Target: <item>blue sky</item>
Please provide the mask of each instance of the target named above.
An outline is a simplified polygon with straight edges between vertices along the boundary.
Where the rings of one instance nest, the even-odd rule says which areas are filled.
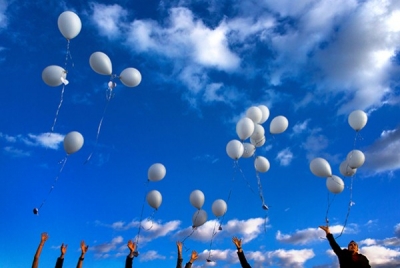
[[[400,172],[400,53],[400,2],[391,0],[214,1],[61,1],[28,1],[0,0],[0,61],[3,93],[0,99],[1,191],[2,216],[0,222],[0,267],[30,267],[42,231],[50,235],[40,258],[40,267],[51,267],[58,256],[61,243],[69,244],[64,266],[73,268],[79,255],[79,242],[84,239],[90,247],[83,266],[100,268],[123,267],[129,238],[139,242],[139,257],[134,260],[134,267],[174,267],[176,260],[176,241],[185,240],[184,262],[188,261],[192,249],[201,254],[194,267],[239,267],[232,236],[242,237],[244,251],[252,267],[337,267],[337,260],[318,226],[325,224],[326,215],[339,244],[345,247],[350,240],[358,241],[361,253],[367,256],[374,267],[394,267],[400,265]],[[268,172],[259,174],[268,211],[262,210],[253,158],[240,158],[237,166],[226,152],[226,144],[236,138],[236,124],[250,106],[267,105],[271,115],[263,125],[266,131],[266,144],[256,149],[256,155],[267,157],[271,166]],[[106,94],[109,77],[95,73],[89,65],[89,56],[96,51],[104,52],[112,60],[112,73],[118,75],[128,66],[140,70],[143,79],[137,87],[129,88],[116,79],[117,86],[106,110]],[[330,163],[333,174],[340,176],[345,184],[343,192],[335,196],[327,190],[324,179],[311,174],[309,162],[316,157],[323,157]],[[70,41],[70,56],[66,61],[67,42],[57,27],[58,16],[65,10],[75,11],[82,23],[82,31]],[[58,65],[68,70],[68,84],[64,88],[63,101],[51,133],[63,86],[50,87],[42,81],[42,70],[50,65]],[[197,210],[188,202],[192,190],[201,190],[205,196],[204,208],[209,220],[192,234],[192,216]],[[352,178],[341,176],[339,166],[353,148],[364,152],[366,161]],[[82,149],[69,157],[64,166],[63,137],[71,131],[79,131],[85,139]],[[347,122],[348,115],[359,108],[368,114],[368,123],[357,135]],[[166,168],[166,178],[157,182],[147,182],[147,170],[153,163],[162,163]],[[278,114],[286,117],[290,124],[284,133],[273,135],[269,134],[269,123]],[[158,190],[162,195],[162,204],[156,212],[144,200],[149,190]],[[215,199],[224,199],[229,209],[223,218],[217,219],[210,210]],[[45,200],[38,217],[31,211]],[[223,228],[213,236],[213,229],[220,224]]]

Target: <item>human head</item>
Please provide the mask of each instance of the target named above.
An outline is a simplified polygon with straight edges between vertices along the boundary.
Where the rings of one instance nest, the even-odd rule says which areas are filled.
[[[353,240],[349,242],[348,246],[348,250],[354,252],[352,253],[357,253],[358,251],[358,244],[354,241]]]

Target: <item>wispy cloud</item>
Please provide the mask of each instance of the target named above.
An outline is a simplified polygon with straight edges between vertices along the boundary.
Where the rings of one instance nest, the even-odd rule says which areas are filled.
[[[291,162],[294,156],[290,148],[286,148],[277,153],[276,160],[279,161],[281,166],[288,166]]]
[[[389,172],[391,171],[400,169],[400,127],[392,130],[386,130],[382,132],[380,138],[378,139],[371,145],[364,150],[364,152],[366,159],[364,166],[368,169],[373,173]]]

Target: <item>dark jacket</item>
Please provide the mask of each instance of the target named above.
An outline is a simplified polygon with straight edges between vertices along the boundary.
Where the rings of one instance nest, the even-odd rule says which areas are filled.
[[[132,268],[133,262],[133,256],[132,258],[128,256],[126,257],[125,268]]]
[[[183,260],[182,258],[178,257],[177,261],[177,265],[176,268],[182,268],[182,264]],[[188,262],[187,262],[185,266],[185,268],[190,268],[192,267],[192,263]]]
[[[335,253],[338,257],[340,268],[370,268],[369,261],[364,255],[357,253],[356,257],[355,258],[356,260],[353,259],[353,253],[347,249],[342,249],[337,243],[334,238],[332,234],[327,234],[327,238],[329,242],[331,247]]]
[[[55,267],[56,268],[62,268],[63,266],[64,259],[62,259],[59,257],[58,259],[57,257],[57,261]]]
[[[251,267],[247,261],[244,254],[243,249],[241,252],[237,251],[237,254],[239,258],[240,263],[243,268],[251,268]]]

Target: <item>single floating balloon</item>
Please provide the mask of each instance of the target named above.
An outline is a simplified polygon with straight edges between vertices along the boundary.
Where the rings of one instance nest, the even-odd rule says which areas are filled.
[[[348,153],[346,160],[350,168],[357,168],[361,167],[364,163],[365,161],[365,157],[364,153],[359,150],[353,150]]]
[[[202,191],[198,190],[195,190],[191,192],[190,197],[190,201],[191,205],[200,210],[204,203],[205,199],[205,197]]]
[[[253,106],[246,111],[246,117],[250,118],[253,122],[257,124],[258,123],[261,121],[263,115],[261,109],[259,107]]]
[[[148,170],[148,180],[151,181],[156,182],[161,180],[165,177],[166,173],[166,169],[164,165],[160,163],[156,163],[152,165],[151,165],[149,169]]]
[[[339,177],[335,175],[331,175],[333,176],[328,177],[326,181],[326,185],[328,189],[331,193],[337,194],[342,192],[344,188],[344,184],[343,180]]]
[[[268,159],[262,156],[257,156],[254,162],[255,169],[259,172],[264,173],[268,171],[270,167],[270,163],[269,163]]]
[[[267,106],[263,105],[259,105],[258,107],[262,112],[262,116],[260,121],[259,124],[263,124],[264,123],[268,120],[270,113],[269,108]]]
[[[355,168],[351,168],[347,162],[348,161],[343,161],[340,165],[339,170],[342,175],[346,177],[350,177],[354,175],[356,173],[357,169]]]
[[[142,79],[141,73],[136,69],[134,68],[127,68],[123,70],[120,75],[119,78],[124,85],[128,87],[135,87],[139,85]]]
[[[244,151],[242,157],[244,158],[248,158],[252,156],[253,156],[254,153],[256,149],[255,145],[254,145],[251,143],[243,143]]]
[[[205,210],[200,209],[193,214],[192,219],[192,227],[195,228],[196,228],[204,224],[207,220],[207,214]]]
[[[147,194],[146,199],[149,205],[153,208],[157,210],[160,206],[162,202],[162,196],[160,192],[156,190],[152,190]]]
[[[64,149],[68,155],[72,154],[80,150],[82,147],[84,143],[84,139],[80,132],[74,131],[73,131],[69,133],[64,137]]]
[[[112,64],[110,59],[105,53],[101,52],[93,52],[89,59],[90,67],[97,73],[103,75],[111,75],[112,73]]]
[[[277,116],[271,121],[270,126],[270,133],[273,134],[278,134],[282,133],[287,129],[288,125],[288,121],[286,117],[282,116]]]
[[[241,140],[245,140],[248,138],[253,134],[254,130],[254,123],[250,118],[246,117],[244,117],[237,122],[236,127],[236,132],[239,137]]]
[[[332,173],[331,168],[328,162],[323,158],[316,158],[312,160],[310,164],[310,169],[312,173],[316,176],[325,178],[333,176],[332,175]]]
[[[226,151],[229,157],[235,160],[237,160],[243,155],[244,151],[244,147],[242,143],[240,141],[236,140],[232,140],[227,144],[226,149]]]
[[[56,87],[60,85],[65,81],[66,81],[67,71],[61,67],[56,65],[51,65],[47,67],[42,71],[42,78],[43,80],[47,85],[52,87]]]
[[[212,211],[215,216],[216,217],[218,218],[222,216],[226,213],[227,209],[227,205],[225,201],[221,199],[218,199],[214,201],[212,205]]]
[[[349,114],[348,121],[349,125],[356,131],[358,131],[362,129],[366,124],[368,119],[366,114],[364,111],[360,110],[356,110]]]
[[[74,38],[80,33],[82,26],[81,20],[80,19],[77,14],[71,11],[66,11],[62,13],[61,13],[58,18],[58,27],[62,35],[68,40],[70,40]]]

